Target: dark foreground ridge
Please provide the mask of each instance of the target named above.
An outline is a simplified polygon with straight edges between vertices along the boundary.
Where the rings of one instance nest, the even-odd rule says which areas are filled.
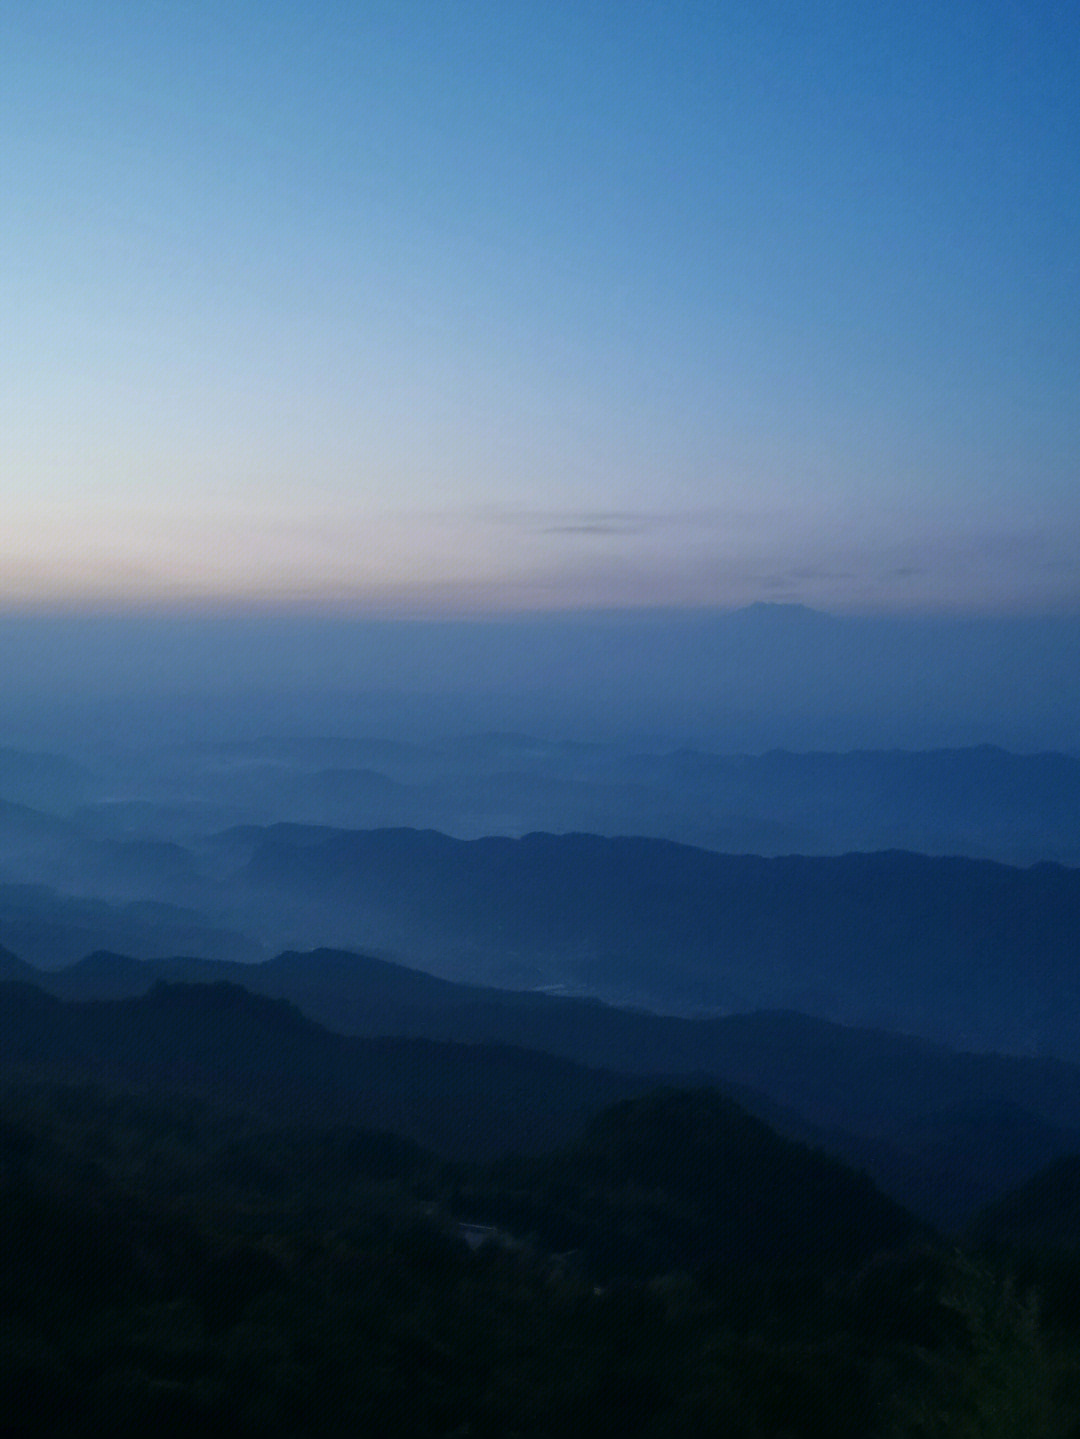
[[[31,1435],[322,1436],[387,1432],[407,1436],[693,1436],[717,1432],[749,1439],[868,1439],[960,1433],[986,1409],[1009,1408],[1026,1436],[1063,1433],[1079,1336],[1067,1313],[1046,1332],[997,1267],[931,1246],[918,1223],[845,1167],[786,1140],[714,1093],[662,1090],[606,1107],[554,1153],[479,1164],[441,1159],[407,1140],[351,1126],[273,1123],[185,1095],[34,1080],[0,1086],[0,1391],[6,1432]],[[254,1016],[279,1042],[305,1024],[282,1007],[206,990],[153,996],[147,1008],[217,1021]],[[76,1008],[21,990],[39,1016]],[[131,1020],[137,1005],[91,1007]]]
[[[257,996],[235,985],[158,984],[140,999],[65,1003],[28,984],[0,984],[0,1079],[9,1082],[41,1078],[112,1085],[147,1093],[184,1093],[285,1123],[348,1123],[395,1130],[446,1154],[479,1157],[555,1145],[575,1131],[585,1117],[614,1100],[648,1088],[648,1081],[589,1069],[531,1051],[496,1045],[459,1045],[423,1039],[391,1038],[362,1039],[330,1033],[306,1018],[289,1002]]]
[[[786,1135],[815,1144],[870,1172],[886,1191],[939,1226],[957,1227],[978,1207],[1028,1178],[1055,1157],[1080,1151],[1080,1068],[1053,1060],[955,1053],[924,1041],[832,1024],[797,1014],[768,1012],[693,1020],[616,1008],[590,1000],[456,984],[385,960],[335,951],[284,954],[256,966],[197,960],[140,961],[119,955],[97,954],[63,971],[42,972],[9,957],[0,972],[70,998],[122,998],[146,994],[159,979],[206,984],[226,980],[256,993],[293,1002],[305,1015],[332,1030],[373,1038],[409,1038],[532,1051],[637,1082],[661,1079],[713,1083]]]

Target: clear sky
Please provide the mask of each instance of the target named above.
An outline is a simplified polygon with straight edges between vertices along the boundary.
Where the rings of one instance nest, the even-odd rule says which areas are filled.
[[[350,0],[163,0],[8,0],[0,10],[0,486],[0,607],[296,604],[392,615],[793,601],[839,610],[1080,611],[1080,11],[1065,0]]]

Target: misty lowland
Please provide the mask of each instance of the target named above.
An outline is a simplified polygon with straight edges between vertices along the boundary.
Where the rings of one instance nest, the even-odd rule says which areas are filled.
[[[1080,753],[999,745],[737,749],[718,714],[713,745],[684,719],[682,740],[608,724],[594,735],[457,728],[449,699],[312,694],[286,717],[260,693],[218,702],[110,698],[109,716],[42,698],[33,724],[12,705],[0,756],[0,1207],[4,1429],[14,1434],[447,1435],[1066,1436],[1080,1427]],[[781,606],[737,613],[724,623],[796,649],[814,614]],[[506,693],[491,713],[509,720],[528,700]],[[784,722],[813,730],[804,694]]]

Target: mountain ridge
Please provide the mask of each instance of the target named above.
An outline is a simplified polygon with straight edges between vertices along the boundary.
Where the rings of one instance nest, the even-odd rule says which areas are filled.
[[[925,1040],[835,1025],[797,1012],[770,1012],[695,1020],[617,1009],[592,999],[487,989],[458,984],[378,958],[336,951],[288,952],[252,966],[199,960],[144,961],[108,954],[91,956],[66,970],[35,973],[38,986],[72,1000],[146,994],[160,979],[207,984],[224,979],[271,998],[288,1000],[324,1027],[368,1038],[389,1037],[484,1045],[504,1045],[641,1081],[710,1083],[789,1136],[817,1144],[872,1173],[888,1192],[940,1223],[950,1223],[1060,1154],[1080,1149],[1080,1068],[1059,1061],[956,1053]]]

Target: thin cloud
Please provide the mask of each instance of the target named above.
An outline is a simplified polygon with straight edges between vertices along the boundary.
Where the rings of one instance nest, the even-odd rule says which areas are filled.
[[[546,526],[539,530],[542,535],[638,535],[651,532],[658,527],[635,522],[595,521],[589,522],[555,524]]]
[[[662,511],[644,510],[593,510],[571,511],[500,510],[488,512],[485,518],[494,523],[541,535],[622,535],[634,537],[684,529],[696,531],[743,528],[761,525],[766,517],[745,512],[726,512],[715,509]]]

